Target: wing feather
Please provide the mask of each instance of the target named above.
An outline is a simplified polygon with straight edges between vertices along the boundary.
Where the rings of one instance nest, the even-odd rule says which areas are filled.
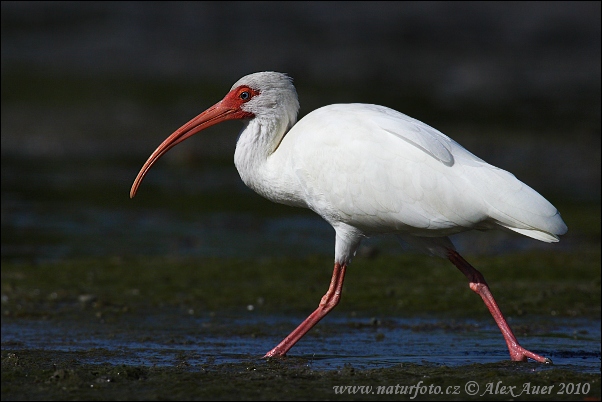
[[[556,241],[558,235],[567,230],[556,209],[539,194],[507,172],[488,164],[436,129],[396,111],[382,106],[358,104],[338,104],[317,109],[298,122],[284,138],[281,146],[290,149],[288,160],[304,192],[307,205],[330,222],[342,222],[369,233],[392,231],[419,236],[444,236],[473,228],[484,229],[500,226],[543,241]]]

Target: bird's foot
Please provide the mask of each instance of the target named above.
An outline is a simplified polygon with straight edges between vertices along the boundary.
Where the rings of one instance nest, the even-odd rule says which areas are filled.
[[[542,356],[534,353],[524,348],[519,345],[517,345],[510,349],[510,356],[513,361],[527,361],[529,358],[541,363],[552,365],[553,363],[551,359]]]
[[[284,357],[285,355],[285,353],[281,352],[277,346],[265,354],[264,359],[268,358],[279,357]]]

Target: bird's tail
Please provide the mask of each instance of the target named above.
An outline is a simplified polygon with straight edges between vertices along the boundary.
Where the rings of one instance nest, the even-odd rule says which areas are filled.
[[[565,234],[568,229],[557,209],[547,200],[532,188],[518,180],[514,175],[501,169],[496,168],[488,171],[490,172],[486,187],[492,187],[486,202],[489,208],[489,215],[493,222],[502,227],[535,239],[546,242],[559,242],[559,236]],[[495,197],[490,196],[495,193]]]

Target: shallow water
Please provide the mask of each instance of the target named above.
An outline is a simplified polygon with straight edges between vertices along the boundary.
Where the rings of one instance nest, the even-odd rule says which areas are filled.
[[[121,319],[111,323],[64,320],[38,321],[37,320],[2,321],[2,349],[35,349],[47,351],[82,352],[81,363],[92,364],[107,363],[115,365],[172,366],[186,362],[193,369],[208,364],[237,363],[260,358],[301,321],[301,316],[288,317],[250,313],[246,316],[210,317],[200,318],[180,313],[173,315],[155,314],[145,318]],[[476,363],[486,364],[509,360],[508,352],[498,329],[492,321],[462,320],[444,320],[433,318],[365,318],[331,316],[320,323],[289,352],[289,358],[299,358],[301,363],[317,370],[339,369],[347,364],[359,369],[384,368],[404,363],[425,364],[429,363],[453,367]],[[512,320],[511,324],[519,328],[526,324],[536,327],[532,334],[516,334],[524,346],[553,360],[555,368],[563,368],[578,372],[600,373],[600,320],[561,318],[541,318]]]

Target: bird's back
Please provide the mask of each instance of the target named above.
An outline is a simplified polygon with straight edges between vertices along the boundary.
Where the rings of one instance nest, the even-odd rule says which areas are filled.
[[[566,227],[558,212],[545,198],[507,172],[486,163],[446,136],[428,125],[386,107],[362,104],[336,104],[317,109],[302,119],[285,135],[277,153],[286,163],[288,175],[296,177],[306,204],[332,224],[344,223],[359,229],[366,234],[390,232],[427,237],[445,236],[471,229],[506,228],[536,239],[548,242],[557,241],[557,236],[566,232]]]

